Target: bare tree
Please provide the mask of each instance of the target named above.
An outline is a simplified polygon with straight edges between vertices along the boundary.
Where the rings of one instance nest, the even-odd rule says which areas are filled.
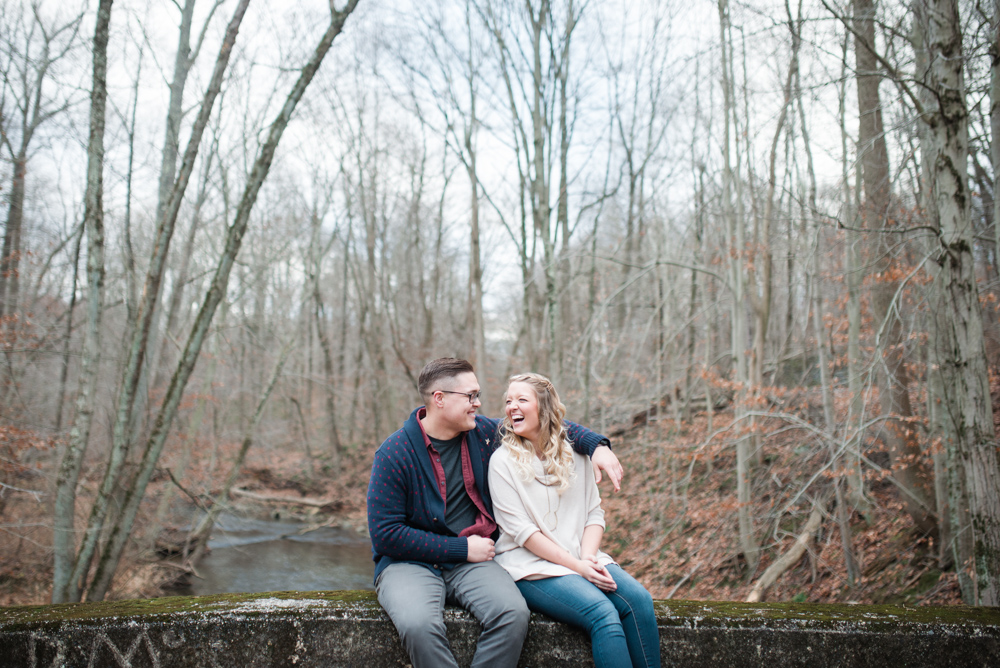
[[[87,272],[88,282],[87,319],[74,419],[58,473],[53,528],[54,573],[52,599],[54,603],[78,600],[77,585],[72,581],[75,549],[75,508],[76,488],[91,429],[96,399],[96,385],[101,356],[100,329],[104,306],[104,225],[103,196],[104,139],[107,86],[107,52],[112,0],[100,0],[93,44],[93,81],[91,93],[87,178],[84,221],[87,238]]]
[[[749,373],[746,351],[745,269],[743,265],[744,223],[740,210],[733,202],[733,189],[739,200],[739,188],[734,188],[734,170],[731,155],[732,127],[736,112],[735,85],[733,81],[731,27],[728,0],[718,0],[723,93],[724,97],[722,208],[727,227],[727,240],[730,257],[729,279],[732,292],[731,339],[733,364],[737,386],[737,419],[742,419],[747,409]],[[750,502],[750,449],[748,436],[740,436],[736,443],[737,470],[738,532],[740,545],[748,566],[748,572],[753,573],[759,561],[760,550],[754,534]]]
[[[879,397],[883,415],[891,417],[880,435],[888,443],[891,456],[899,464],[893,467],[896,480],[910,492],[903,495],[906,509],[923,532],[936,532],[936,522],[930,506],[931,479],[912,428],[907,421],[913,414],[908,395],[909,378],[905,363],[902,325],[894,308],[899,282],[896,276],[893,249],[887,246],[894,237],[884,232],[895,224],[891,203],[889,164],[879,92],[879,59],[875,49],[875,4],[870,0],[854,0],[854,26],[859,114],[859,160],[864,188],[864,199],[861,211],[862,220],[868,230],[872,230],[871,271],[873,275],[872,304],[879,331],[877,339],[881,358],[878,363]]]
[[[73,93],[57,87],[53,80],[57,67],[76,46],[83,14],[76,14],[65,20],[61,17],[46,18],[40,4],[32,4],[29,10],[20,2],[16,7],[4,12],[0,46],[0,143],[6,149],[12,164],[12,176],[8,198],[8,211],[0,260],[0,319],[17,311],[20,288],[19,281],[28,164],[36,134],[43,124],[67,110],[74,103]]]
[[[322,217],[318,211],[314,211],[312,217],[312,231],[307,264],[309,274],[308,281],[310,286],[314,311],[313,315],[318,339],[323,357],[324,383],[328,427],[329,453],[333,470],[337,472],[340,468],[340,455],[341,443],[337,423],[334,363],[333,352],[327,329],[329,320],[320,285],[320,281],[323,259],[337,237],[335,232],[326,244],[322,243],[321,234],[321,223]]]
[[[79,600],[83,590],[79,584],[86,580],[107,518],[112,490],[117,481],[128,450],[133,414],[154,313],[157,305],[168,252],[184,192],[194,167],[203,132],[210,117],[213,103],[219,92],[235,39],[249,0],[241,0],[230,22],[208,87],[190,138],[183,166],[172,191],[170,201],[158,223],[156,238],[141,299],[137,309],[137,320],[130,333],[112,433],[112,441],[104,477],[90,513],[87,529],[75,561],[71,580],[66,585],[66,600]],[[96,598],[103,598],[107,585]],[[75,486],[76,479],[65,481]]]
[[[935,105],[926,110],[928,150],[933,171],[932,193],[936,206],[939,245],[935,252],[936,286],[943,303],[951,305],[948,315],[935,332],[945,391],[942,396],[946,442],[954,451],[960,468],[950,474],[963,476],[975,542],[975,593],[970,603],[992,606],[1000,605],[1000,476],[1000,459],[997,452],[983,335],[983,322],[976,280],[973,233],[968,190],[968,115],[962,47],[962,30],[958,5],[954,0],[928,0],[922,5],[926,13],[926,43],[930,65],[927,84],[934,93]]]

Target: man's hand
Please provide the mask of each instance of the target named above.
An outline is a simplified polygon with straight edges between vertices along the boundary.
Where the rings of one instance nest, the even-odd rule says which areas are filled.
[[[471,563],[477,563],[492,560],[495,554],[494,547],[494,540],[475,535],[472,535],[467,537],[468,545],[467,561]]]
[[[623,478],[623,468],[618,459],[608,446],[602,446],[596,448],[591,457],[592,465],[594,469],[596,482],[600,483],[602,479],[602,471],[607,474],[613,485],[615,492],[619,491],[621,482]]]

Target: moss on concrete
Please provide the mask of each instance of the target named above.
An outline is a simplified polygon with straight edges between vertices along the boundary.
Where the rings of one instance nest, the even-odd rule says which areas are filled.
[[[290,615],[316,607],[328,607],[340,611],[364,609],[380,612],[375,593],[366,591],[342,591],[296,592],[283,592],[220,594],[199,597],[185,596],[127,600],[0,608],[0,632],[12,630],[21,625],[31,626],[54,622],[60,623],[69,621],[80,622],[91,620],[128,619],[151,621],[160,617],[170,618],[193,615],[215,615],[230,612],[238,612],[249,615],[269,615],[271,610],[252,608],[255,602],[271,600],[304,602],[301,606],[280,607],[282,613]]]
[[[748,622],[755,625],[791,625],[830,630],[840,629],[844,624],[861,624],[873,629],[883,627],[894,629],[902,625],[955,625],[1000,627],[1000,608],[955,606],[944,607],[892,605],[859,605],[837,604],[712,602],[689,601],[656,601],[656,607],[660,625],[685,625],[695,621],[704,626],[723,626]]]
[[[276,592],[6,608],[0,610],[0,657],[10,666],[175,666],[182,668],[209,665],[240,668],[256,666],[400,666],[407,662],[394,630],[371,592]],[[1000,611],[990,608],[833,605],[675,601],[657,601],[656,605],[664,665],[707,666],[874,666],[919,665],[980,666],[997,665],[1000,654]],[[521,666],[591,666],[589,642],[584,633],[535,614],[521,660]],[[481,626],[468,613],[450,607],[446,613],[449,637],[460,664],[470,663]]]

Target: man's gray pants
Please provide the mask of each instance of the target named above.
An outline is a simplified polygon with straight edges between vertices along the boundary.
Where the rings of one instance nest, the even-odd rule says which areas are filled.
[[[375,584],[378,600],[393,622],[414,668],[458,667],[447,638],[443,615],[445,603],[458,605],[470,611],[483,626],[472,664],[473,668],[516,667],[528,628],[530,613],[522,596],[508,573],[493,560],[479,563],[463,563],[450,570],[433,570],[414,563],[394,563],[384,569]]]

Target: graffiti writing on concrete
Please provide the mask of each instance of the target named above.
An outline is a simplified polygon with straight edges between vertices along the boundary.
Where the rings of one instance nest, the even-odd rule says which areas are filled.
[[[88,668],[94,668],[100,664],[95,662],[103,646],[107,647],[120,668],[132,668],[132,661],[141,646],[146,648],[154,668],[159,668],[160,664],[157,652],[144,629],[133,641],[127,652],[123,654],[114,642],[104,632],[99,632],[95,635],[91,650]]]
[[[162,665],[160,653],[146,629],[142,629],[130,642],[127,647],[118,644],[104,631],[96,631],[87,653],[87,668],[103,668],[113,666],[117,668],[136,668],[140,666],[150,666],[158,668]],[[32,633],[29,637],[28,648],[28,668],[60,668],[66,665],[68,649],[65,641],[61,638]],[[166,649],[176,649],[184,643],[184,636],[171,629],[167,629],[162,634],[162,642]]]
[[[46,637],[32,632],[29,637],[29,668],[35,668],[40,666],[37,654],[39,650],[38,645],[40,643],[47,645],[54,646],[56,653],[55,657],[50,666],[54,668],[64,665],[65,659],[65,645],[61,640]]]

